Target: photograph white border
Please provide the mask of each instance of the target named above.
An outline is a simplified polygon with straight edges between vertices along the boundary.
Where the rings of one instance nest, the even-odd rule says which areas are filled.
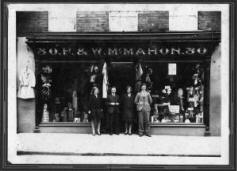
[[[186,164],[225,165],[229,164],[229,132],[230,134],[229,125],[229,81],[229,51],[230,53],[229,44],[229,4],[153,4],[81,4],[21,4],[9,4],[8,7],[8,77],[8,161],[15,164],[21,163],[22,164],[37,164],[45,162],[34,159],[33,156],[17,156],[16,149],[16,142],[18,141],[17,134],[17,114],[16,81],[16,70],[17,66],[16,59],[16,11],[47,11],[52,8],[73,9],[87,11],[98,11],[107,10],[124,11],[135,10],[139,11],[168,10],[181,7],[184,8],[195,8],[201,11],[221,11],[221,85],[221,158],[213,157],[194,157],[191,161],[189,157],[153,157],[118,157],[114,156],[104,157],[66,156],[45,156],[44,161],[51,157],[55,158],[58,163],[83,164],[165,164],[169,165],[178,164]]]

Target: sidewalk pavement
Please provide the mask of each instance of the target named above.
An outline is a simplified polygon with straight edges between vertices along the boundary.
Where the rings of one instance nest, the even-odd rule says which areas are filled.
[[[89,134],[74,134],[52,133],[22,133],[16,135],[18,136],[17,149],[18,155],[64,155],[97,156],[166,156],[175,156],[206,157],[216,157],[220,156],[221,150],[221,137],[189,136],[174,136],[154,135],[151,137],[144,136],[140,137],[134,134],[130,136],[121,134],[119,135],[112,135],[105,134],[93,136]]]

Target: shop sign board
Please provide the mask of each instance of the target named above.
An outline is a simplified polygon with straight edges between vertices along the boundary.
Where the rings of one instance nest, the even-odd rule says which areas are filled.
[[[102,56],[100,57],[107,56],[105,57],[112,56],[110,57],[117,56],[121,57],[124,56],[158,56],[186,56],[195,55],[202,56],[207,54],[208,52],[208,48],[201,46],[197,47],[189,46],[187,47],[149,47],[145,48],[141,47],[88,47],[78,47],[74,48],[70,47],[37,47],[36,46],[35,51],[38,56],[70,56],[74,57],[76,56],[80,57],[81,56],[96,56],[94,57]]]

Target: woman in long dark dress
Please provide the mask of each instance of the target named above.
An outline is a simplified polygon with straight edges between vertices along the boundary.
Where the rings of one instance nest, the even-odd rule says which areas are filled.
[[[100,130],[101,122],[102,116],[103,118],[103,113],[102,102],[101,98],[99,96],[99,91],[98,87],[93,87],[92,92],[92,94],[89,99],[89,109],[88,113],[90,114],[92,130],[92,134],[95,135],[97,133],[99,135],[101,135]]]
[[[132,94],[132,90],[131,86],[127,86],[126,90],[126,94],[123,95],[122,100],[122,105],[123,117],[125,124],[125,134],[133,135],[132,134],[132,127],[134,119],[134,96]]]

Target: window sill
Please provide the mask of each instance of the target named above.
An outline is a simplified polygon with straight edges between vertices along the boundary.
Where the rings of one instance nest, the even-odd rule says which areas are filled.
[[[81,122],[77,123],[73,122],[49,122],[45,123],[41,123],[40,122],[39,127],[86,127],[90,126],[90,122],[86,123],[87,122]]]
[[[193,127],[204,128],[206,127],[205,124],[201,123],[151,123],[151,127]]]
[[[72,122],[49,122],[47,123],[42,123],[38,125],[41,127],[88,127],[90,126],[90,122],[87,123],[83,122],[76,123]],[[205,125],[200,123],[196,124],[198,123],[151,123],[150,126],[153,127],[194,127],[205,128]]]

